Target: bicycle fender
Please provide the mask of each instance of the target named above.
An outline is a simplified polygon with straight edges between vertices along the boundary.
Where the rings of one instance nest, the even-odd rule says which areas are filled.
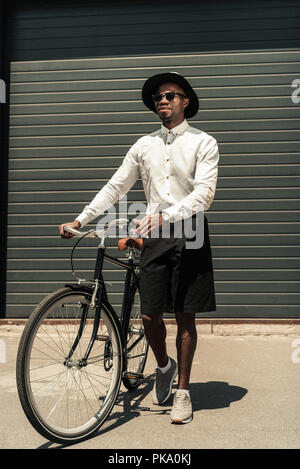
[[[83,291],[87,293],[92,294],[93,292],[93,288],[92,286],[80,284],[76,283],[77,284],[65,284],[66,289],[67,288],[70,288],[75,291]]]

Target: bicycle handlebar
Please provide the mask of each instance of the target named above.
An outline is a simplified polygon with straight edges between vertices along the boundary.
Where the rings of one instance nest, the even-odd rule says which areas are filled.
[[[63,226],[63,230],[68,232],[72,234],[76,237],[93,237],[104,238],[106,233],[110,230],[109,229],[115,226],[121,226],[121,227],[128,224],[130,220],[126,219],[120,219],[122,218],[114,220],[111,222],[106,224],[103,229],[100,230],[94,229],[84,232],[77,230],[66,225]]]
[[[82,232],[73,228],[70,227],[66,225],[64,227],[63,225],[63,230],[72,234],[76,237],[81,237],[85,236],[90,237],[96,237],[96,235],[95,230],[91,230],[87,232]]]

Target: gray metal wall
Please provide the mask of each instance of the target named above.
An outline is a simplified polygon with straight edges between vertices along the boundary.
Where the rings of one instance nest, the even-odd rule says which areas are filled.
[[[7,240],[7,212],[8,174],[8,130],[9,126],[8,122],[9,106],[8,97],[9,99],[9,82],[7,54],[7,45],[6,40],[7,38],[5,17],[6,19],[6,2],[1,2],[0,6],[0,84],[1,88],[0,93],[0,220],[1,218],[0,227],[0,318],[4,317],[5,313],[6,287],[6,262]]]
[[[126,5],[114,3],[82,7],[52,3],[50,8],[36,6],[34,2],[24,2],[11,13],[11,65],[8,232],[7,317],[27,317],[37,302],[46,294],[71,279],[68,259],[72,244],[59,238],[57,228],[60,223],[74,219],[116,170],[129,147],[140,136],[153,131],[160,125],[155,115],[146,110],[141,102],[140,91],[146,78],[161,71],[175,70],[184,75],[195,88],[200,98],[200,112],[190,123],[218,139],[221,158],[216,198],[208,213],[214,261],[218,311],[205,317],[299,317],[300,292],[299,243],[300,216],[299,211],[299,106],[291,101],[292,81],[300,76],[299,1],[248,2],[190,2],[184,3],[152,2],[140,4],[132,1]],[[77,253],[75,263],[81,277],[91,276],[95,247],[85,241]],[[111,281],[110,296],[117,309],[121,301],[121,272],[106,264],[106,278]],[[145,200],[141,183],[137,183],[128,195],[128,202]],[[112,255],[118,252],[110,239]]]

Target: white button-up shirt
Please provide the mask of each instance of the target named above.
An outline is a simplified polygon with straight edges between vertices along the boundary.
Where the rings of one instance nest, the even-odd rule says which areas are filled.
[[[105,212],[128,192],[137,180],[141,177],[147,201],[146,215],[150,215],[162,211],[167,214],[171,222],[186,218],[201,210],[207,210],[211,204],[215,194],[218,170],[219,151],[216,140],[205,132],[191,127],[185,119],[181,124],[170,130],[162,125],[158,131],[142,137],[130,148],[119,168],[108,182],[99,192],[89,205],[85,207],[82,213],[76,218],[83,226]]]

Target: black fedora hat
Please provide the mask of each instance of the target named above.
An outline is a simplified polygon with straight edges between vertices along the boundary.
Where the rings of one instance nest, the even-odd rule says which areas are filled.
[[[198,97],[189,83],[183,76],[176,72],[167,72],[152,76],[145,82],[142,91],[142,98],[145,105],[152,111],[156,113],[155,103],[154,102],[152,96],[160,85],[164,83],[170,82],[175,83],[185,92],[190,101],[189,105],[185,108],[185,117],[190,118],[197,114],[199,107],[199,101]]]

